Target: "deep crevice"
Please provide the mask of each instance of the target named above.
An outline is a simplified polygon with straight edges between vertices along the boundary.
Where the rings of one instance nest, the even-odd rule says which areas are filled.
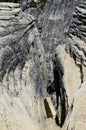
[[[53,95],[53,92],[56,96],[56,110],[57,112],[55,120],[57,125],[60,127],[62,127],[65,121],[67,115],[68,107],[68,99],[64,85],[63,79],[64,71],[63,67],[57,55],[55,54],[54,58],[53,59],[53,67],[54,65],[53,70],[54,76],[54,80],[51,84],[51,86],[49,85],[47,89],[47,91],[49,95]]]
[[[55,56],[53,62],[54,66],[53,70],[54,74],[54,84],[56,92],[57,107],[57,114],[55,119],[58,126],[59,125],[61,128],[63,126],[67,113],[68,106],[67,103],[67,96],[66,91],[64,85],[63,79],[64,71],[63,67],[57,55],[55,53]]]

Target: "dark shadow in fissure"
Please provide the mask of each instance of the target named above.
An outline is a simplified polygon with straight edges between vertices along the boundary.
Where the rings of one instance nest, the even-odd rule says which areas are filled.
[[[56,92],[56,96],[57,100],[56,98],[57,102],[57,114],[55,119],[58,126],[59,125],[61,128],[63,126],[67,113],[68,105],[66,104],[68,104],[67,100],[67,96],[66,91],[64,85],[63,79],[64,71],[63,67],[56,53],[53,60],[53,64],[54,68],[53,66],[54,78],[54,85]],[[58,114],[59,112],[60,114],[61,115]]]
[[[47,91],[49,95],[52,95],[55,91],[56,93],[56,107],[57,105],[56,110],[57,112],[55,120],[57,125],[61,127],[63,126],[65,120],[67,115],[68,105],[68,100],[66,92],[64,85],[63,79],[64,71],[63,67],[57,55],[55,54],[54,58],[53,59],[53,68],[54,78],[54,82],[50,84],[52,85],[50,86],[48,86]]]

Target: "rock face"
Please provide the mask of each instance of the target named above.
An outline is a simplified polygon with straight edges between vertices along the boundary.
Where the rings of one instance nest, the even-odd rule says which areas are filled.
[[[38,20],[39,26],[40,24],[41,32],[41,37],[43,42],[44,50],[45,48],[46,55],[50,55],[50,58],[52,53],[53,55],[55,51],[54,51],[57,46],[62,44],[63,45],[66,41],[66,35],[69,29],[70,22],[72,18],[72,16],[76,6],[82,1],[80,0],[70,0],[72,1],[68,0],[47,0],[44,10],[43,10],[41,15],[39,15]],[[47,61],[48,66],[49,66],[51,67],[47,70],[50,72],[49,75],[51,82],[54,80],[53,77],[52,68],[53,64],[51,59],[51,63],[49,60],[49,62]],[[82,0],[83,3],[84,0]]]
[[[44,17],[42,27],[42,37],[44,45],[46,51],[47,53],[47,50],[51,52],[52,54],[57,45],[65,43],[66,36],[65,38],[65,36],[68,31],[69,25],[70,22],[72,17],[73,13],[74,10],[76,5],[77,5],[82,1],[78,0],[58,0],[60,1],[56,0],[47,0],[43,14],[43,19]]]
[[[47,0],[45,5],[42,11],[39,6],[40,1],[42,1],[40,0],[39,1],[37,4],[36,2],[36,7],[32,7],[26,10],[29,10],[25,12],[27,12],[31,14],[35,17],[37,25],[39,26],[37,26],[39,29],[40,33],[46,56],[47,67],[49,74],[48,72],[49,76],[48,74],[48,80],[51,82],[53,82],[54,78],[53,75],[53,71],[52,67],[53,69],[52,54],[56,51],[54,51],[58,44],[59,45],[64,44],[66,41],[66,35],[69,29],[70,22],[72,18],[72,16],[76,6],[82,1],[80,0],[58,0],[60,1],[56,0]],[[83,3],[84,0],[82,0]]]
[[[39,130],[39,125],[35,125],[39,122],[44,120],[46,116],[44,105],[44,98],[46,95],[45,89],[46,85],[46,71],[45,56],[43,47],[40,40],[38,31],[35,24],[34,19],[31,15],[24,14],[21,10],[19,6],[19,4],[7,3],[0,3],[0,130],[6,130],[4,129],[15,130],[35,130]]]
[[[69,27],[68,35],[66,40],[66,44],[63,45],[65,46],[60,45],[56,48],[56,52],[59,58],[61,63],[62,63],[64,70],[64,76],[63,78],[67,95],[68,97],[68,103],[69,107],[67,117],[65,121],[65,125],[64,125],[63,129],[71,130],[72,129],[77,130],[81,129],[85,130],[86,128],[86,124],[85,126],[86,120],[86,100],[85,102],[86,96],[86,86],[85,88],[86,82],[86,75],[85,77],[86,69],[86,64],[85,66],[86,58],[85,53],[86,47],[85,49],[86,40],[86,36],[85,38],[86,33],[85,24],[86,7],[86,3],[83,3],[76,7],[75,12],[73,16],[72,20]]]
[[[57,130],[61,129],[66,130],[82,130],[86,130],[86,73],[86,24],[86,2],[80,4],[80,0],[47,0],[46,5],[41,7],[42,0],[36,0],[33,8],[30,0],[29,1],[29,9],[26,9],[26,4],[21,10],[19,4],[9,3],[0,3],[0,130],[35,130]],[[58,125],[63,128],[58,128],[57,124]]]
[[[85,83],[86,79],[86,75],[85,77],[86,69],[86,59],[85,50],[86,46],[85,48],[86,40],[86,27],[85,23],[86,9],[86,3],[82,3],[84,4],[81,4],[77,7],[73,16],[73,18],[71,22],[69,30],[69,34],[70,38],[68,40],[69,44],[68,42],[68,48],[67,46],[68,50],[67,51],[75,62],[75,64],[77,68],[78,70],[79,68],[80,77],[78,78],[77,79],[81,78],[79,79],[81,80],[77,80],[77,83],[81,82],[80,85],[77,85],[76,90],[73,94],[73,105],[72,103],[73,108],[71,109],[73,109],[71,114],[69,118],[71,118],[68,120],[70,120],[68,125],[68,129],[70,129],[74,128],[76,130],[80,129],[82,127],[83,130],[85,130],[86,128],[86,124],[85,126],[86,120],[86,100],[85,102],[86,96],[85,97],[86,93],[86,86],[85,88],[86,82]],[[71,43],[72,40],[72,45]],[[78,73],[77,74],[79,77]]]

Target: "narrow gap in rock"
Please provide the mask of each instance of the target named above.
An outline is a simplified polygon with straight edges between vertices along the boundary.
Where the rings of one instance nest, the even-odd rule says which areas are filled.
[[[62,127],[64,123],[67,113],[68,105],[66,104],[68,104],[66,91],[64,85],[63,79],[64,71],[63,67],[57,55],[55,53],[54,61],[53,59],[53,63],[54,69],[53,67],[54,77],[54,84],[56,92],[56,96],[57,106],[57,114],[55,119],[58,126]]]
[[[83,59],[81,57],[81,65],[79,65],[80,69],[81,77],[81,83],[83,83],[84,75],[83,74],[83,70],[82,66],[83,62],[82,64]]]
[[[48,86],[47,91],[50,96],[51,96],[51,100],[53,95],[54,96],[53,100],[51,101],[53,101],[53,105],[54,105],[56,111],[56,115],[55,119],[56,123],[59,127],[62,127],[66,118],[68,109],[68,99],[64,85],[63,79],[64,71],[63,67],[57,55],[55,53],[55,56],[53,60],[53,67],[54,65],[53,70],[54,76],[54,80],[51,84],[51,85]],[[56,95],[56,99],[55,97]]]

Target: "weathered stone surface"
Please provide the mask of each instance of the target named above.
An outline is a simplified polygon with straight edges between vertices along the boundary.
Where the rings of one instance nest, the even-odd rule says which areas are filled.
[[[0,129],[3,130],[9,129],[16,130],[45,130],[55,130],[59,129],[56,124],[57,123],[64,130],[77,130],[86,129],[86,100],[85,102],[86,96],[86,49],[86,2],[79,5],[80,0],[59,0],[61,1],[53,0],[47,0],[45,7],[41,9],[39,4],[40,0],[38,0],[34,9],[31,7],[28,11],[22,12],[19,4],[9,3],[0,3]],[[56,121],[50,118],[46,120],[47,117],[44,105],[44,100],[47,96],[47,95],[51,97],[56,110],[59,123]],[[54,54],[55,53],[57,59],[53,59],[52,55]],[[55,75],[55,68],[57,72],[57,75]],[[38,32],[37,26],[40,30]],[[53,103],[48,102],[49,105]],[[78,5],[76,9],[75,8],[76,5]],[[42,38],[42,43],[40,38],[40,37]],[[48,94],[46,92],[46,86],[47,90]],[[73,13],[74,9],[76,11]],[[53,112],[50,113],[53,115]]]
[[[46,120],[47,128],[47,130],[54,130],[52,129],[57,130],[61,130],[56,124],[54,120],[50,118]]]
[[[80,0],[58,0],[60,1],[56,0],[47,0],[43,14],[43,18],[42,22],[43,20],[42,27],[42,32],[41,36],[44,44],[44,49],[45,47],[46,52],[49,51],[53,53],[55,48],[56,48],[57,45],[65,43],[66,36],[65,36],[68,31],[70,22],[72,18],[73,12],[75,8],[75,6],[79,4],[81,2]],[[84,1],[82,0],[82,1],[82,2]]]
[[[64,69],[64,74],[63,79],[66,91],[66,93],[68,97],[68,102],[69,108],[67,118],[69,123],[66,128],[66,129],[70,130],[74,128],[74,129],[78,129],[80,125],[79,124],[79,119],[83,125],[82,129],[86,128],[85,127],[85,123],[86,121],[82,119],[85,115],[86,116],[84,113],[84,109],[86,109],[86,106],[85,97],[81,98],[83,99],[80,99],[80,104],[78,104],[79,99],[81,96],[79,94],[79,97],[76,101],[76,98],[75,93],[79,93],[78,89],[82,88],[82,84],[85,82],[86,78],[86,34],[86,10],[86,3],[83,3],[79,5],[80,2],[81,1],[58,1],[60,2],[54,1],[49,1],[47,2],[45,11],[46,10],[44,15],[44,19],[42,27],[42,38],[44,41],[44,46],[46,53],[53,52],[51,53],[55,52],[53,51],[57,45],[57,44],[61,44],[65,43],[65,45],[59,46],[57,47],[56,52],[58,54],[59,60],[61,63]],[[77,114],[76,119],[78,121],[75,121],[75,116],[71,114]],[[83,110],[80,111],[79,109],[76,108],[80,108],[81,105]],[[84,93],[82,94],[83,96],[86,90],[86,89],[83,89]],[[72,17],[73,10],[75,10],[75,12]],[[84,115],[81,119],[80,118],[81,115]],[[78,6],[75,8],[77,9],[74,9],[77,4]],[[55,7],[56,5],[56,9],[55,11]],[[59,3],[62,2],[64,3]],[[52,6],[49,5],[51,4]],[[47,45],[46,43],[47,40]],[[74,107],[74,112],[73,110]],[[56,4],[57,2],[57,6]],[[79,114],[79,118],[78,116]]]
[[[64,70],[64,82],[66,91],[68,98],[68,103],[69,107],[67,117],[65,121],[65,126],[64,124],[63,129],[70,130],[74,129],[75,130],[84,129],[82,130],[86,129],[86,100],[85,102],[86,96],[86,64],[86,57],[85,52],[86,48],[85,44],[86,44],[85,36],[86,32],[85,27],[85,16],[86,4],[84,3],[82,4],[81,4],[77,7],[73,16],[73,18],[70,24],[69,30],[68,33],[68,38],[66,39],[66,43],[63,47],[63,45],[59,45],[56,49],[56,52],[59,58],[59,59],[63,66]]]
[[[67,127],[66,129],[71,130],[72,129],[77,130],[81,129],[85,130],[86,128],[86,82],[85,82],[81,85],[81,89],[80,87],[76,92],[74,96],[73,106],[71,114],[69,116],[69,120],[66,121],[67,124],[68,122]]]
[[[41,41],[39,37],[39,33],[34,21],[34,18],[30,15],[28,15],[22,12],[18,4],[2,3],[0,3],[0,7],[4,7],[0,10],[0,130],[4,129],[3,130],[7,129],[12,130],[42,130],[41,124],[43,125],[46,115],[44,105],[44,98],[46,95],[46,90],[45,92],[47,78],[46,77],[46,67],[44,50]],[[4,10],[4,8],[8,9],[8,11]],[[42,120],[42,123],[38,123],[41,122]]]
[[[39,1],[37,4],[36,2],[37,6],[38,7],[32,8],[28,8],[28,12],[32,14],[35,17],[36,21],[36,22],[38,26],[37,26],[39,29],[43,44],[45,52],[46,52],[46,57],[52,57],[52,53],[53,54],[55,49],[57,45],[65,43],[66,38],[66,34],[67,34],[69,28],[69,24],[72,18],[73,12],[75,10],[75,6],[79,4],[82,1],[78,0],[58,0],[60,1],[56,0],[47,0],[43,10],[40,10],[39,5]],[[48,78],[51,83],[54,79],[53,78],[53,72],[52,74],[53,70],[53,65],[52,58],[48,61],[46,58],[47,64],[47,68],[49,73],[47,74],[49,74]],[[84,0],[82,0],[83,3]],[[40,1],[42,0],[38,0]]]
[[[56,48],[56,52],[59,58],[60,62],[61,62],[64,69],[64,74],[63,78],[64,84],[68,98],[68,104],[70,105],[72,102],[74,94],[80,86],[81,84],[80,74],[80,70],[75,63],[75,62],[65,50],[65,46],[61,45],[60,45]]]

